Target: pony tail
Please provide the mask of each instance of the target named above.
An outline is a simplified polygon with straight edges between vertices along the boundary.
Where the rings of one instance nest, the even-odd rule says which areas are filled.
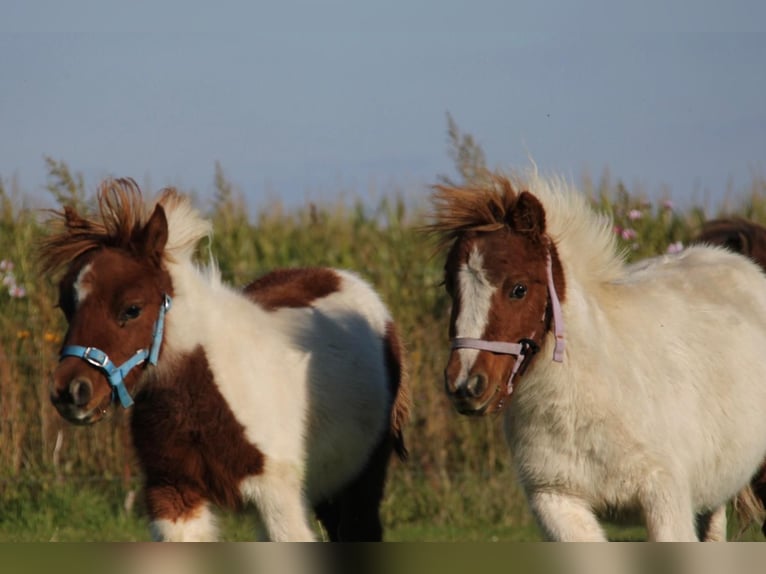
[[[410,418],[411,404],[410,385],[408,368],[404,361],[404,349],[395,326],[393,322],[389,321],[386,326],[384,348],[389,378],[389,386],[394,398],[391,408],[390,419],[390,436],[393,442],[393,447],[400,460],[406,461],[408,457],[408,451],[405,443],[403,430]]]
[[[762,500],[755,492],[752,485],[748,485],[737,494],[733,501],[733,507],[739,526],[739,530],[734,538],[740,538],[745,531],[754,523],[761,525],[761,529],[766,537],[766,509]]]

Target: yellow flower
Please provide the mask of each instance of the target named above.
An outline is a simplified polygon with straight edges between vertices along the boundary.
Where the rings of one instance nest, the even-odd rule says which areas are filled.
[[[31,333],[27,330],[21,330],[17,332],[17,338],[20,339],[26,339],[30,337]]]
[[[43,340],[48,343],[58,343],[60,342],[60,338],[58,334],[46,331],[43,336]]]

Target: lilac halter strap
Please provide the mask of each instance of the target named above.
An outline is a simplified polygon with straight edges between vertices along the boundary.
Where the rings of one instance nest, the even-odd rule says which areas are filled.
[[[468,348],[500,354],[512,355],[516,357],[512,370],[507,383],[507,394],[511,394],[513,390],[513,379],[527,357],[535,354],[539,349],[538,345],[530,339],[523,339],[518,343],[513,343],[498,341],[489,341],[481,339],[465,337],[456,337],[451,340],[451,349]],[[555,344],[553,356],[553,361],[562,363],[565,347],[565,334],[563,316],[560,302],[554,285],[552,269],[552,260],[549,252],[546,265],[547,277],[547,286],[551,303],[551,310],[553,317]]]
[[[552,269],[552,258],[548,252],[547,261],[547,279],[549,295],[551,303],[553,318],[555,339],[556,339],[553,357],[553,360],[557,362],[563,362],[563,356],[565,348],[565,330],[561,305],[554,285]]]

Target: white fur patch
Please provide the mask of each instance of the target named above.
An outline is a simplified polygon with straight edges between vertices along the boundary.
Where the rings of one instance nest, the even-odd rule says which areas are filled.
[[[206,506],[202,506],[193,517],[174,521],[163,519],[153,521],[150,525],[151,536],[156,541],[179,542],[212,542],[217,540],[217,527],[214,515]]]
[[[460,296],[460,312],[455,322],[456,337],[482,338],[488,323],[491,301],[496,289],[488,280],[484,267],[483,256],[475,246],[469,255],[467,262],[460,269],[458,273],[458,281]],[[473,349],[457,349],[461,364],[461,370],[457,381],[465,380],[480,351]]]
[[[92,268],[92,264],[89,263],[82,268],[79,273],[76,280],[73,285],[73,288],[75,296],[75,304],[76,308],[80,306],[90,293],[91,289],[90,281],[86,281],[86,277],[90,272]]]

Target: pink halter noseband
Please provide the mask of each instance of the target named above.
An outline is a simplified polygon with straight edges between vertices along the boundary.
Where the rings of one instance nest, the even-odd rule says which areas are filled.
[[[487,341],[482,339],[463,337],[456,337],[451,340],[451,349],[467,348],[501,354],[517,356],[507,383],[507,396],[513,392],[513,379],[526,358],[535,354],[539,349],[538,345],[530,339],[523,339],[518,343],[512,343],[497,341]],[[547,256],[546,268],[547,272],[547,284],[551,305],[554,328],[554,333],[556,341],[553,356],[553,360],[557,362],[563,362],[563,356],[565,348],[564,327],[563,315],[560,302],[554,284],[550,251]]]

